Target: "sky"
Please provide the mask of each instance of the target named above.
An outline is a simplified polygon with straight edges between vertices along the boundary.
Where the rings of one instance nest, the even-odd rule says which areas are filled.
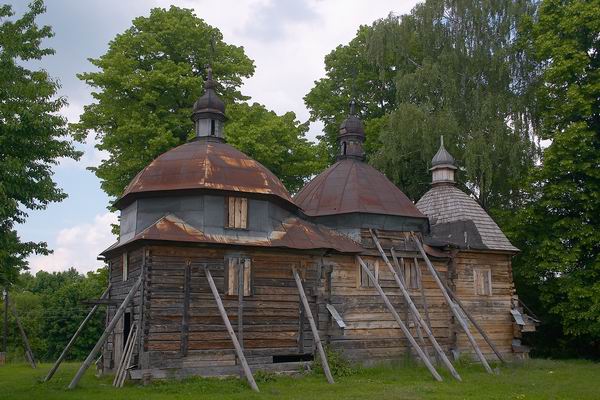
[[[43,44],[56,50],[56,55],[44,58],[38,66],[47,70],[61,85],[60,95],[66,97],[70,105],[61,112],[71,122],[77,122],[84,106],[92,102],[91,89],[76,77],[77,73],[94,70],[87,58],[96,58],[105,53],[110,40],[128,28],[135,17],[148,15],[151,9],[157,7],[167,8],[171,5],[193,9],[196,15],[222,31],[226,43],[243,46],[247,55],[255,61],[256,69],[255,75],[244,82],[241,92],[278,113],[294,111],[301,122],[310,117],[302,98],[324,74],[324,56],[340,45],[346,44],[354,37],[359,26],[386,17],[389,13],[406,14],[416,4],[416,0],[203,0],[168,1],[152,0],[46,0],[47,12],[39,18],[38,23],[52,26],[55,36]],[[29,220],[16,228],[23,241],[46,241],[54,253],[47,256],[32,255],[29,260],[30,270],[35,273],[40,270],[57,271],[75,267],[82,273],[102,267],[102,262],[97,260],[98,254],[117,239],[110,233],[110,224],[117,222],[117,215],[106,210],[110,200],[101,189],[99,180],[87,167],[96,165],[106,156],[94,148],[94,138],[91,134],[86,143],[76,145],[85,153],[80,161],[62,160],[54,170],[54,179],[69,197],[61,203],[51,204],[46,210],[29,212]],[[26,8],[27,0],[4,0],[20,15]],[[312,123],[308,137],[313,138],[321,132],[322,124]]]

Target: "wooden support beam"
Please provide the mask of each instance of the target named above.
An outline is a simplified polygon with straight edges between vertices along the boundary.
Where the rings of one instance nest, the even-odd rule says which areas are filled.
[[[69,389],[73,389],[76,387],[86,371],[93,362],[96,355],[98,353],[124,313],[128,305],[143,282],[143,274],[140,274],[140,276],[127,295],[119,307],[98,341],[85,360],[82,364],[68,387]]]
[[[402,284],[406,286],[406,280],[404,276],[404,259],[400,256],[400,262],[398,262],[398,257],[397,257],[393,248],[389,248],[397,271],[399,271],[398,275],[402,283]],[[423,347],[425,353],[429,358],[429,352],[421,331],[421,327],[415,316],[414,322],[418,337]],[[409,305],[406,301],[405,316],[405,320],[409,321],[409,316],[413,315],[408,313],[412,310]],[[370,230],[371,236],[375,237],[372,230]]]
[[[28,338],[18,316],[17,310],[13,302],[9,300],[8,292],[5,297],[6,301],[5,307],[9,306],[14,317],[21,335],[25,349],[26,357],[32,368],[37,368],[36,362],[32,352]]]
[[[383,249],[378,239],[372,230],[371,232],[372,237],[381,256],[388,267],[400,289],[414,317],[416,324],[420,325],[425,331],[432,345],[446,367],[451,373],[454,378],[460,381],[462,380],[460,376],[437,341],[437,340],[421,316],[413,301],[412,300],[404,283],[398,276]]]
[[[431,320],[430,317],[427,299],[426,297],[425,290],[422,278],[422,274],[416,255],[413,260],[414,262],[417,275],[417,279],[420,289],[421,300],[422,302],[425,315],[425,321],[429,329],[432,330]],[[436,361],[438,363],[441,361],[439,355],[440,354],[435,353]],[[393,256],[393,248],[392,251]]]
[[[442,378],[431,363],[410,332],[402,320],[378,282],[376,281],[374,276],[360,256],[356,256],[361,267],[368,276],[377,291],[382,298],[386,306],[395,319],[404,334],[430,372],[437,381],[442,381]]]
[[[83,330],[84,327],[92,317],[96,311],[99,307],[99,304],[95,304],[81,323],[76,331],[56,361],[51,369],[46,376],[43,381],[46,382],[50,380],[59,367],[62,362],[65,358],[74,343]],[[110,292],[111,285],[110,282],[108,286],[99,299],[104,300]]]
[[[455,302],[451,299],[449,294],[439,276],[428,257],[419,239],[413,234],[411,234],[413,240],[416,244],[430,272],[441,291],[451,311],[465,333],[477,356],[488,373],[493,374],[492,370],[476,342],[467,324],[463,318]]]
[[[113,381],[113,387],[122,387],[126,377],[127,371],[129,367],[135,344],[137,338],[138,326],[137,322],[134,322],[131,327],[130,331],[126,340],[124,349],[120,362],[119,360],[118,368]]]
[[[303,306],[313,334],[313,340],[318,350],[324,372],[329,383],[333,385],[334,380],[329,367],[327,358],[322,344],[319,335],[317,327],[312,314],[308,300],[304,291],[303,285],[297,270],[294,266],[293,269],[293,273],[296,284],[299,291]]]
[[[135,333],[136,323],[135,325],[135,321],[132,325],[125,342],[124,350],[118,363],[117,372],[116,370],[115,376],[113,380],[113,386],[118,387],[118,382],[120,381],[121,375],[125,367],[124,365],[131,347],[132,347],[132,338]]]
[[[234,345],[235,350],[240,361],[247,380],[254,391],[259,392],[259,389],[254,379],[239,342],[233,329],[213,279],[208,267],[204,266],[205,274],[222,318],[228,333]]]

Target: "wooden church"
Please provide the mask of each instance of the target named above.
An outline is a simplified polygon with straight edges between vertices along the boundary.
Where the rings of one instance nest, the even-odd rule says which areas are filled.
[[[219,97],[209,68],[204,95],[194,104],[195,139],[159,156],[133,179],[115,205],[120,211],[120,236],[118,242],[102,253],[110,270],[110,286],[100,302],[109,305],[105,332],[79,372],[78,377],[100,353],[102,370],[141,380],[194,375],[235,375],[243,372],[253,388],[257,390],[252,374],[256,370],[293,371],[320,357],[329,382],[333,382],[323,347],[340,352],[346,359],[366,364],[414,356],[425,364],[435,379],[442,380],[437,370],[447,368],[457,380],[461,378],[452,363],[460,354],[472,357],[491,373],[488,361],[510,359],[527,351],[519,342],[521,331],[530,329],[531,321],[523,313],[513,286],[510,258],[518,252],[484,210],[471,198],[454,185],[455,161],[442,145],[432,161],[432,187],[416,205],[383,174],[364,162],[363,143],[366,135],[353,107],[338,131],[340,151],[337,162],[308,183],[294,198],[277,177],[261,164],[227,144],[223,132],[225,105]]]

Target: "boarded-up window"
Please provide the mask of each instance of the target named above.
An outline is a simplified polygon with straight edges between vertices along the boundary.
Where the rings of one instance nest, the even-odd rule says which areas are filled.
[[[358,265],[359,273],[360,287],[373,287],[373,282],[370,280],[368,275],[359,263]],[[375,260],[374,262],[365,261],[365,263],[377,282],[379,281],[379,261]]]
[[[225,294],[231,296],[239,296],[239,289],[243,290],[243,296],[252,296],[251,264],[251,259],[243,257],[230,257],[226,265],[225,284]]]
[[[227,219],[226,224],[227,228],[243,229],[247,229],[247,215],[248,203],[247,198],[239,197],[226,197],[227,207]]]
[[[419,277],[416,265],[412,262],[405,261],[402,265],[402,271],[404,279],[405,284],[408,289],[419,289],[420,287],[419,281]]]
[[[474,269],[474,281],[475,293],[476,295],[491,296],[492,294],[492,289],[491,270],[487,269]]]
[[[123,252],[122,266],[123,264],[122,273],[122,279],[123,281],[127,281],[128,277],[128,254],[126,251],[124,254]]]

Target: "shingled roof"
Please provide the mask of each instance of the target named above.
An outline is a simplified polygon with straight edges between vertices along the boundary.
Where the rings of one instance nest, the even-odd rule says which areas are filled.
[[[430,245],[455,245],[461,248],[518,252],[519,250],[511,244],[499,227],[475,200],[453,185],[446,184],[444,185],[435,185],[417,202],[416,206],[421,212],[429,217],[431,229]]]

